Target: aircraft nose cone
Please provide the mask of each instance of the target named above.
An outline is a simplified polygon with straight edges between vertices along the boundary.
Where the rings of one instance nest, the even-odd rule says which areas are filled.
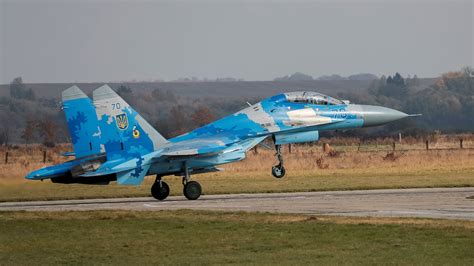
[[[382,125],[391,122],[407,117],[408,117],[408,114],[392,109],[380,106],[376,106],[364,105],[362,108],[362,113],[364,118],[364,122],[363,126],[366,127]]]

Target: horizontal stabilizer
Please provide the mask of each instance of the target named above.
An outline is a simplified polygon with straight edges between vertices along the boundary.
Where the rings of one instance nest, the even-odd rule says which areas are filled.
[[[99,169],[95,171],[85,173],[79,176],[85,177],[102,176],[106,175],[115,174],[123,172],[129,171],[135,168],[136,167],[125,167],[127,168],[122,168],[104,169]]]
[[[132,170],[127,171],[125,172],[121,172],[117,174],[117,183],[120,185],[138,185],[142,183],[150,167],[150,163],[149,165],[138,166]]]
[[[117,183],[123,185],[137,185],[141,183],[148,172],[153,159],[160,158],[160,152],[156,151],[158,152],[154,152],[128,160],[121,159],[108,161],[103,164],[95,171],[90,172],[80,175],[84,177],[99,176],[114,174],[118,175],[117,176]]]
[[[108,169],[100,170],[83,174],[81,177],[96,177],[109,175],[116,174],[117,178],[117,183],[121,185],[137,185],[141,184],[147,172],[151,165],[144,165],[146,166],[120,168]]]
[[[142,157],[138,158],[135,157],[135,158],[127,160],[123,159],[115,160],[110,160],[101,165],[96,171],[87,172],[87,173],[80,175],[85,177],[88,176],[98,176],[111,174],[115,174],[123,172],[129,171],[136,168],[137,166],[137,161],[141,160],[143,161]]]

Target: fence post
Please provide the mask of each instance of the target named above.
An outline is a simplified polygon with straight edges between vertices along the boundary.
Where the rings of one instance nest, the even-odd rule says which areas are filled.
[[[429,150],[429,141],[427,140],[425,141],[426,149],[427,150]]]
[[[325,152],[329,152],[329,148],[330,150],[329,145],[328,143],[327,143],[323,143],[323,151]]]
[[[360,151],[361,143],[360,141],[358,144],[357,152],[358,151],[359,152]]]
[[[9,153],[10,152],[6,151],[5,156],[5,164],[7,164],[8,163],[8,159]]]
[[[460,149],[463,149],[463,140],[461,137],[460,142]]]
[[[292,147],[290,143],[288,146],[289,154],[293,153],[292,152]]]
[[[46,161],[46,150],[44,150],[43,153],[43,163],[47,162]]]
[[[392,144],[392,150],[394,153],[396,146],[395,142],[394,141]]]

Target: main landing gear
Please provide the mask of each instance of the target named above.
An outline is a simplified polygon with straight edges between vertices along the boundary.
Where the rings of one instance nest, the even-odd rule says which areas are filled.
[[[185,197],[189,200],[195,200],[199,198],[201,194],[202,190],[201,186],[198,182],[194,181],[190,181],[190,178],[189,171],[185,163],[183,165],[184,170],[184,174],[182,182],[184,187],[183,188],[183,193]]]
[[[154,183],[151,188],[151,193],[154,198],[158,200],[163,200],[167,198],[169,194],[170,190],[168,185],[166,182],[162,181],[162,176],[157,175],[156,179]]]
[[[278,164],[272,167],[272,175],[277,178],[283,178],[286,172],[285,169],[283,165],[283,157],[281,151],[281,145],[276,145],[275,143],[276,154],[274,155],[276,155],[279,162]]]
[[[198,182],[190,180],[189,170],[184,162],[183,165],[184,175],[182,180],[183,186],[183,193],[185,197],[189,200],[195,200],[199,198],[202,192],[201,186]],[[163,200],[167,198],[169,194],[170,190],[168,184],[161,180],[163,176],[157,175],[156,179],[154,183],[151,188],[151,193],[154,198],[158,200]]]

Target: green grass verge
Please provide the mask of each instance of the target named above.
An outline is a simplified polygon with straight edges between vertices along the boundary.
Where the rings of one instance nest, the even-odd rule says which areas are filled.
[[[421,220],[400,224],[403,219],[382,222],[360,221],[355,218],[335,218],[329,219],[290,215],[181,211],[153,212],[112,212],[57,212],[48,213],[6,212],[0,213],[0,260],[2,265],[98,264],[140,265],[147,264],[225,264],[229,263],[244,264],[381,264],[439,264],[470,265],[474,264],[474,233],[472,222]],[[424,221],[418,225],[416,221]]]
[[[433,187],[465,187],[474,186],[474,167],[464,169],[438,169],[431,171],[425,170],[421,171],[400,169],[388,171],[384,170],[377,172],[342,170],[338,172],[326,173],[322,171],[291,171],[283,179],[276,179],[266,172],[247,172],[221,173],[198,175],[192,177],[201,183],[204,194],[251,193],[282,192],[317,191],[340,190],[371,189],[406,188]],[[54,200],[59,199],[74,199],[97,198],[148,196],[153,179],[149,176],[141,186],[119,186],[114,183],[108,186],[92,185],[69,185],[53,184],[49,180],[41,181],[0,181],[0,201]],[[182,195],[181,177],[165,177],[165,181],[171,186],[171,195]]]

